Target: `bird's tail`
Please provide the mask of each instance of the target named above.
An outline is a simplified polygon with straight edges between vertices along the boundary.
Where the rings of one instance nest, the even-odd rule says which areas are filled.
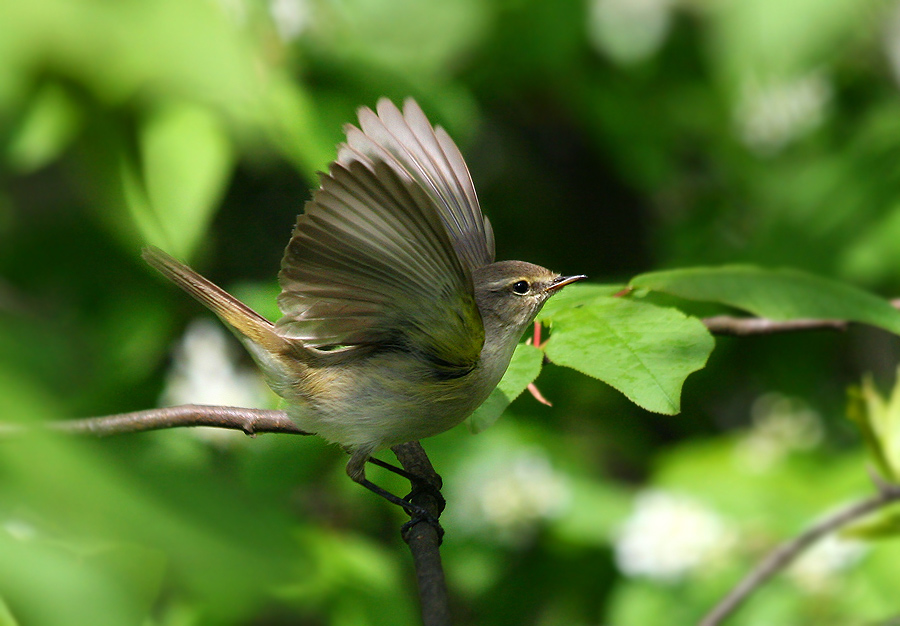
[[[187,266],[156,247],[148,246],[143,249],[142,256],[146,262],[211,310],[223,321],[238,332],[240,336],[247,338],[273,355],[280,355],[288,352],[292,349],[286,339],[275,333],[273,324],[231,295]]]

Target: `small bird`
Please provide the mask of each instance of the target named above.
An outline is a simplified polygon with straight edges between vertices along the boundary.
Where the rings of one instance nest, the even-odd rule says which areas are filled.
[[[232,328],[258,364],[271,388],[286,401],[287,412],[300,428],[343,446],[351,455],[346,471],[353,480],[372,489],[365,477],[365,464],[377,450],[441,433],[460,423],[488,397],[506,371],[517,343],[549,297],[584,276],[564,276],[521,260],[495,262],[494,236],[489,221],[482,215],[469,171],[457,146],[441,126],[433,127],[415,101],[407,99],[402,110],[383,97],[374,111],[364,106],[358,110],[359,126],[346,125],[346,139],[298,219],[281,264],[279,306],[283,316],[274,324],[179,261],[155,247],[144,248],[143,259],[206,306]]]

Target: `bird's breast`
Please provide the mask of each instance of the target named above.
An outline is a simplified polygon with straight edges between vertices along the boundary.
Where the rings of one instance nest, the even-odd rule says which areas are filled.
[[[495,362],[485,364],[479,361],[465,372],[456,371],[451,376],[446,368],[436,368],[419,356],[403,352],[373,353],[354,362],[305,370],[281,392],[290,405],[288,411],[301,428],[346,446],[372,446],[379,448],[432,436],[449,429],[463,421],[486,399],[502,376],[508,361],[499,368]]]

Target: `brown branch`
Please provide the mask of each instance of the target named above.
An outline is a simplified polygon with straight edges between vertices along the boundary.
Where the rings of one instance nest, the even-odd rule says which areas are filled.
[[[451,620],[448,595],[439,547],[442,541],[437,527],[425,520],[410,523],[404,530],[403,538],[409,546],[413,557],[420,597],[423,626],[450,626]],[[392,450],[406,471],[417,476],[433,489],[423,489],[414,485],[409,501],[423,508],[437,520],[444,506],[443,498],[439,494],[442,484],[441,478],[435,471],[423,448],[417,441],[392,446]]]
[[[805,550],[822,537],[839,529],[846,525],[894,502],[900,500],[900,485],[891,484],[876,480],[878,491],[875,495],[852,504],[826,517],[808,528],[795,538],[782,544],[772,551],[728,593],[700,622],[698,626],[717,626],[732,613],[757,589],[773,576],[791,563]]]
[[[203,426],[239,430],[249,435],[261,433],[280,433],[310,435],[297,427],[284,411],[201,405],[184,405],[90,418],[52,422],[41,425],[40,430],[79,435],[107,436],[171,428]],[[24,425],[6,425],[0,433],[5,434],[23,433],[38,430]]]
[[[794,319],[796,320],[779,321],[763,318],[720,315],[712,317],[703,318],[702,321],[712,334],[742,336],[825,329],[841,331],[846,330],[848,323],[842,320]]]
[[[800,319],[780,321],[756,317],[741,317],[725,315],[720,315],[701,319],[712,334],[742,336],[813,330],[831,330],[842,331],[846,330],[849,324],[844,320],[812,319]],[[894,299],[889,302],[896,309],[900,309],[900,299]]]

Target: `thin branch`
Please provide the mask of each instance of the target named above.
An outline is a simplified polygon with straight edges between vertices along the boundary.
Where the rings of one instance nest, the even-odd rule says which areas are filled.
[[[834,330],[841,331],[846,330],[848,323],[840,320],[799,319],[783,321],[777,321],[765,318],[747,317],[746,318],[723,315],[701,319],[707,328],[714,334],[740,336],[770,334],[811,330]]]
[[[845,331],[849,325],[847,321],[841,320],[813,319],[799,319],[780,321],[757,317],[741,317],[725,315],[720,315],[701,319],[712,334],[742,336],[813,330],[828,330]],[[900,299],[894,299],[889,302],[896,309],[900,309]]]
[[[439,547],[441,543],[441,537],[437,527],[426,520],[412,521],[404,530],[403,538],[409,546],[413,557],[420,597],[423,626],[450,626],[451,620],[448,595]],[[420,477],[430,488],[423,488],[414,484],[413,491],[410,495],[410,502],[427,510],[436,520],[442,511],[444,502],[439,493],[442,483],[440,476],[436,473],[424,450],[418,441],[392,446],[394,452],[404,469],[411,474]]]
[[[297,427],[284,411],[218,406],[196,405],[183,405],[91,418],[51,422],[41,425],[38,429],[23,425],[4,424],[0,434],[18,434],[42,429],[60,433],[92,435],[101,437],[171,428],[203,426],[239,430],[249,435],[260,433],[280,433],[310,435]]]
[[[785,568],[805,550],[822,537],[893,502],[900,500],[900,485],[876,481],[878,491],[875,495],[852,504],[824,518],[808,528],[795,538],[782,544],[772,551],[727,594],[700,622],[698,626],[717,626],[732,613],[757,589],[773,576]]]

